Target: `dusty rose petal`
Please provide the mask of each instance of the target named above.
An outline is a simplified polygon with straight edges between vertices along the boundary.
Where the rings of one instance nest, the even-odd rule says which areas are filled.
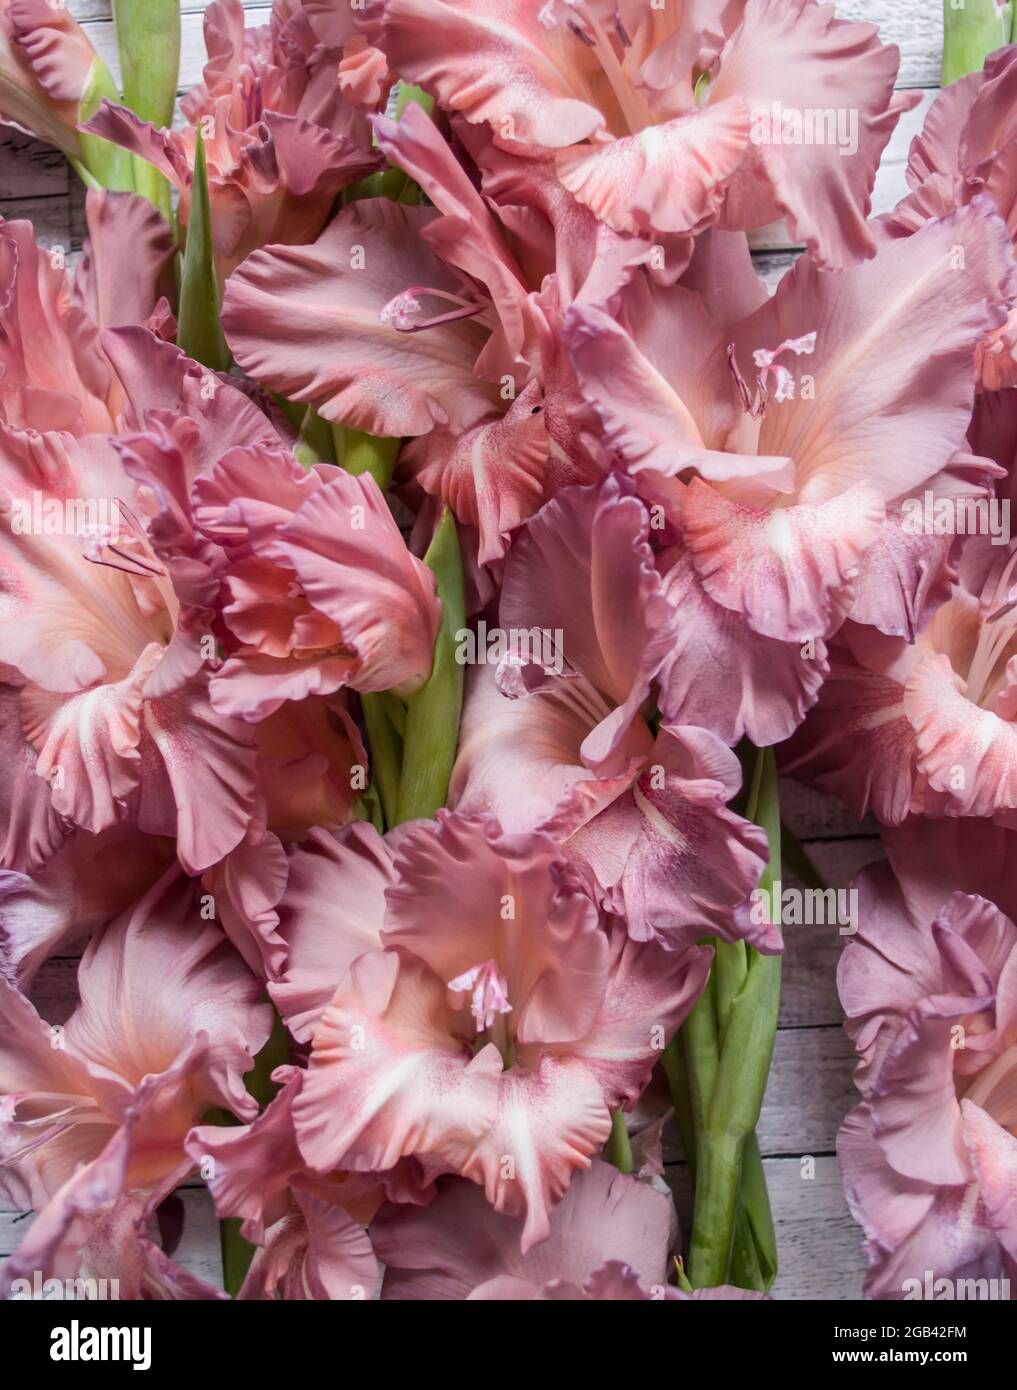
[[[748,149],[749,110],[737,96],[607,143],[576,146],[557,153],[555,164],[562,184],[600,219],[620,233],[696,233],[715,220],[722,206],[727,184],[740,165]]]
[[[751,628],[743,616],[717,604],[706,592],[688,555],[676,551],[662,557],[664,591],[676,614],[675,642],[659,673],[661,708],[671,722],[697,724],[710,729],[732,747],[745,734],[759,747],[781,743],[798,726],[816,700],[829,668],[824,642],[817,641],[809,647],[760,635]]]
[[[379,948],[385,908],[385,891],[394,881],[392,850],[372,826],[357,821],[334,837],[318,830],[290,851],[287,889],[280,906],[280,931],[289,950],[282,979],[270,986],[270,994],[292,1033],[300,1041],[307,1041],[351,963],[362,953]]]
[[[733,612],[743,613],[756,633],[781,640],[802,642],[827,636],[841,623],[850,601],[849,587],[861,556],[877,535],[885,514],[883,503],[874,490],[863,483],[818,506],[803,503],[769,512],[734,504],[695,478],[689,487],[685,511],[685,542],[708,595]]]

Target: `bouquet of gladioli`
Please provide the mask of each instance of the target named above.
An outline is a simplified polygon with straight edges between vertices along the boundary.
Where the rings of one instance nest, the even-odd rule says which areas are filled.
[[[777,1029],[781,974],[782,842],[807,892],[825,890],[780,824],[778,769],[879,818],[888,861],[864,871],[839,981],[862,1101],[843,1123],[840,1163],[851,1209],[865,1232],[871,1297],[908,1298],[913,1280],[1017,1280],[1017,549],[1008,527],[1017,484],[1017,70],[1009,7],[971,5],[947,30],[947,85],[911,148],[905,201],[870,221],[873,180],[894,127],[918,96],[895,90],[898,49],[816,0],[280,0],[264,26],[245,29],[242,0],[214,0],[205,10],[205,79],[178,103],[178,0],[115,0],[118,78],[62,3],[0,0],[0,118],[63,151],[86,188],[83,253],[41,246],[29,221],[0,222],[0,1196],[28,1220],[0,1273],[0,1293],[31,1297],[51,1281],[105,1281],[120,1299],[666,1300],[768,1298],[780,1257],[756,1132]],[[221,1223],[221,1280],[175,1257],[198,1189]],[[803,253],[771,293],[755,271],[747,233],[782,218]],[[57,1017],[35,1009],[37,972],[80,945],[73,998]],[[680,1146],[687,1208],[677,1220],[663,1145]]]

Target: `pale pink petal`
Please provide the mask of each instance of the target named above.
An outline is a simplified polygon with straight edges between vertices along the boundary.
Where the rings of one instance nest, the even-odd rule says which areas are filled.
[[[141,768],[140,753],[143,686],[161,657],[161,649],[155,644],[146,647],[128,678],[67,697],[26,687],[21,696],[21,716],[25,736],[38,753],[37,775],[50,783],[52,806],[57,813],[92,833],[99,833],[125,816],[127,800],[139,783]]]
[[[566,1279],[580,1285],[607,1259],[621,1260],[638,1274],[647,1287],[664,1282],[669,1232],[669,1204],[667,1198],[651,1186],[621,1174],[610,1165],[595,1159],[588,1168],[578,1171],[561,1202],[550,1213],[550,1237],[523,1254],[520,1249],[521,1221],[495,1212],[478,1186],[460,1179],[439,1179],[437,1200],[427,1207],[388,1206],[371,1224],[371,1239],[386,1271],[381,1298],[392,1300],[460,1300],[492,1298],[493,1283],[512,1277],[529,1290],[523,1297],[535,1297],[543,1284]]]
[[[508,698],[499,688],[494,665],[485,663],[469,672],[457,758],[450,787],[449,805],[468,814],[494,814],[504,829],[514,833],[544,826],[558,833],[557,815],[568,790],[577,782],[590,783],[594,777],[582,759],[581,746],[600,716],[597,700],[586,700],[589,690],[581,677],[562,682],[560,687],[519,699]],[[629,762],[638,761],[653,742],[648,729],[635,726],[626,746]],[[627,765],[619,775],[622,786],[627,785],[631,774]]]
[[[281,1298],[285,1300],[365,1301],[373,1296],[380,1274],[367,1231],[340,1207],[299,1191],[294,1193],[294,1203],[285,1217],[267,1233],[265,1248],[257,1251],[238,1297],[243,1300]]]
[[[58,849],[43,867],[34,868],[31,876],[0,871],[0,975],[27,990],[41,961],[103,926],[134,902],[161,876],[174,860],[172,842],[143,835],[126,821],[95,837],[79,830]]]
[[[881,498],[864,482],[818,505],[803,503],[770,511],[743,506],[694,478],[687,493],[684,515],[686,545],[708,596],[730,610],[744,615],[755,632],[784,641],[801,642],[827,636],[839,626],[850,603],[850,586],[861,556],[879,533],[885,512]]]
[[[430,674],[441,609],[432,572],[409,552],[380,489],[369,473],[356,477],[340,473],[305,502],[280,533],[279,549],[293,568],[311,605],[339,625],[345,647],[358,658],[358,668],[351,682],[357,689],[373,691],[404,687],[409,693],[421,686]]]
[[[363,953],[380,948],[386,889],[394,883],[392,849],[370,824],[355,822],[333,837],[318,829],[290,851],[287,888],[279,909],[280,931],[289,952],[281,981],[270,985],[270,994],[291,1032],[300,1042],[309,1041],[322,1014],[353,961]]]
[[[637,943],[619,926],[611,932],[611,960],[608,986],[594,1026],[574,1051],[600,1084],[609,1107],[631,1106],[645,1088],[662,1049],[695,1005],[708,979],[713,951],[696,945],[668,951],[654,943]]]
[[[37,80],[54,101],[78,104],[82,101],[98,60],[94,49],[83,30],[65,6],[54,6],[47,0],[6,0],[6,16],[14,36],[25,55]]]
[[[499,1077],[497,1118],[461,1164],[463,1174],[484,1186],[485,1195],[496,1211],[525,1218],[520,1241],[523,1255],[550,1234],[550,1211],[566,1192],[575,1172],[585,1168],[610,1131],[611,1119],[600,1084],[583,1060],[542,1054],[529,1065],[516,1065]]]
[[[23,733],[20,709],[21,691],[18,686],[0,685],[0,807],[3,811],[4,827],[0,848],[0,864],[7,869],[36,874],[59,848],[66,835],[65,823],[52,804],[49,785],[37,772],[38,754]]]
[[[497,1114],[502,1061],[495,1048],[487,1046],[472,1059],[453,1033],[446,984],[420,962],[394,951],[367,953],[355,961],[318,1024],[305,1081],[293,1110],[300,1150],[310,1167],[324,1173],[340,1165],[369,1173],[391,1168],[406,1154],[436,1155],[457,1166],[489,1130]]]
[[[200,1070],[189,1078],[191,1111],[195,1120],[212,1105],[224,1105],[248,1117],[254,1105],[243,1084],[243,1076],[269,1035],[271,1011],[261,1000],[262,987],[214,924],[201,920],[193,885],[174,870],[156,885],[133,911],[129,911],[89,944],[79,970],[80,1003],[65,1027],[68,1050],[136,1087],[145,1076],[166,1073],[191,1052],[200,1062]]]
[[[132,324],[143,326],[154,312],[161,296],[172,287],[171,264],[177,248],[170,226],[147,199],[131,194],[110,192],[104,189],[91,189],[86,196],[86,210],[89,238],[76,274],[74,290],[76,299],[99,330]]]
[[[371,122],[378,142],[390,162],[401,168],[419,185],[442,216],[428,223],[421,235],[443,261],[484,284],[494,303],[509,360],[514,365],[525,368],[526,360],[535,354],[535,330],[527,285],[495,217],[431,119],[418,105],[409,103],[398,124],[378,116]]]
[[[203,883],[214,904],[216,919],[234,946],[254,973],[270,981],[278,979],[283,971],[287,955],[286,945],[279,932],[279,903],[287,887],[288,863],[283,845],[274,834],[252,824],[244,838],[221,862],[205,872]]]
[[[600,111],[580,96],[584,87],[574,69],[582,60],[582,46],[563,24],[551,29],[540,22],[541,3],[531,0],[477,0],[466,10],[445,0],[367,0],[363,22],[369,41],[384,51],[391,66],[405,79],[434,92],[442,106],[461,113],[473,123],[489,121],[504,141],[558,148],[586,139],[605,124]]]
[[[600,486],[567,489],[539,511],[513,546],[505,575],[499,618],[503,628],[525,630],[534,627],[562,631],[565,660],[615,705],[584,741],[582,752],[586,764],[602,774],[611,771],[627,733],[647,697],[651,680],[670,646],[673,619],[663,595],[648,542],[650,517],[619,477],[611,476]]]
[[[987,330],[1002,324],[1017,285],[1009,235],[988,199],[984,198],[903,240],[881,238],[876,258],[832,276],[824,274],[807,255],[783,278],[774,299],[741,324],[735,334],[748,371],[752,351],[816,332],[815,352],[802,362],[813,387],[767,409],[759,435],[759,452],[794,458],[799,500],[817,504],[864,481],[887,502],[908,494],[945,469],[963,447],[974,396],[974,349]]]
[[[263,654],[255,649],[242,648],[213,675],[210,688],[212,705],[217,714],[235,720],[244,720],[257,723],[271,716],[291,702],[302,702],[308,698],[332,695],[348,684],[357,664],[351,656],[341,654],[309,661],[303,653],[281,658]]]
[[[292,1123],[292,1107],[300,1088],[301,1073],[296,1071],[261,1113],[249,1125],[198,1125],[186,1136],[185,1151],[203,1173],[220,1215],[243,1219],[242,1234],[250,1242],[263,1245],[266,1229],[282,1219],[290,1207],[290,1179],[304,1170]]]
[[[425,491],[446,501],[458,520],[477,529],[480,537],[478,561],[485,565],[504,557],[511,533],[537,511],[544,499],[550,445],[542,411],[539,383],[533,381],[512,403],[505,415],[481,422],[459,435],[438,428],[406,447],[399,461],[410,469]]]
[[[947,796],[950,815],[990,816],[999,808],[1017,807],[1017,727],[969,700],[964,693],[964,684],[944,654],[931,654],[920,660],[909,676],[904,693],[904,709],[914,730],[918,766],[934,790]]]
[[[718,74],[711,76],[708,107],[738,96],[750,110],[750,157],[732,181],[725,210],[725,226],[751,229],[786,214],[794,237],[805,242],[824,266],[834,270],[874,252],[873,238],[866,224],[877,166],[902,112],[917,101],[917,96],[893,93],[900,58],[896,46],[880,44],[875,25],[835,19],[833,9],[809,0],[748,0],[740,23],[721,52]],[[794,143],[770,139],[774,103],[801,116],[807,110],[854,116],[855,129],[829,137]]]
[[[980,1107],[967,1100],[962,1100],[961,1107],[965,1142],[974,1168],[980,1195],[999,1240],[1011,1259],[1017,1261],[1017,1138],[998,1124]]]
[[[146,702],[141,750],[144,769],[138,817],[140,826],[156,834],[176,833],[179,860],[189,872],[197,874],[210,867],[240,843],[250,823],[254,805],[254,734],[247,724],[217,715],[209,702],[207,684],[197,679],[175,693]]]
[[[505,835],[495,821],[439,812],[437,825],[412,830],[402,839],[395,862],[396,882],[388,889],[383,944],[410,950],[449,985],[466,968],[493,963],[505,980],[513,1011],[512,1030],[521,1043],[564,1043],[582,1036],[591,1025],[604,990],[608,945],[591,902],[562,878],[565,866],[555,842],[543,834]],[[446,912],[450,894],[460,906],[454,921]]]
[[[915,730],[905,710],[904,690],[897,680],[864,669],[841,655],[832,662],[817,704],[782,754],[781,769],[844,800],[860,820],[871,810],[884,825],[896,825],[924,805],[926,780],[917,770]]]
[[[661,709],[672,723],[695,724],[710,729],[732,747],[744,734],[760,747],[782,742],[798,726],[816,700],[829,667],[823,641],[800,645],[763,636],[751,628],[744,616],[718,604],[707,594],[689,555],[676,550],[662,557],[664,591],[676,614],[674,644],[659,673]]]
[[[756,946],[769,951],[780,950],[780,931],[767,925],[760,931],[751,923],[746,905],[768,859],[767,835],[726,808],[742,779],[736,757],[722,742],[705,729],[664,725],[633,787],[592,819],[568,841],[569,854],[589,865],[607,909],[623,917],[634,940],[655,940],[673,950],[708,934],[728,939],[748,935]]]
[[[738,98],[715,102],[706,108],[604,143],[575,146],[557,153],[556,168],[563,185],[597,216],[619,233],[697,233],[716,220],[722,206],[727,185],[747,153],[750,121],[747,106]]]
[[[473,370],[488,331],[466,320],[409,333],[382,319],[386,306],[415,286],[461,296],[463,285],[435,256],[421,236],[437,212],[400,206],[386,199],[360,201],[342,212],[311,247],[276,247],[254,253],[228,281],[223,306],[223,325],[235,356],[250,376],[291,400],[311,401],[323,416],[375,434],[394,436],[424,434],[439,423],[463,429],[488,412],[497,392],[477,380]]]

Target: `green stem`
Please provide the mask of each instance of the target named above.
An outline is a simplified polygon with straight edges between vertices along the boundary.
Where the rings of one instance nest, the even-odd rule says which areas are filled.
[[[75,168],[85,168],[95,184],[113,191],[134,191],[134,158],[129,152],[99,136],[80,134],[81,159],[72,159]],[[104,99],[120,102],[120,94],[112,77],[103,61],[97,58],[91,70],[78,107],[78,122],[85,123],[95,114]]]
[[[1017,16],[1010,0],[1000,5],[996,0],[944,0],[944,39],[942,69],[942,85],[946,86],[964,76],[981,70],[988,55],[1011,41]]]
[[[745,976],[737,993],[714,994],[722,1009],[723,1039],[712,1087],[708,1087],[706,1102],[697,1132],[697,1174],[688,1277],[697,1288],[726,1283],[731,1262],[742,1174],[743,1153],[758,1121],[775,1039],[779,1005],[781,965],[780,956],[764,956],[750,948],[745,951]],[[745,814],[768,831],[770,857],[761,885],[768,891],[781,872],[779,805],[776,768],[771,748],[758,752]],[[747,1267],[747,1233],[742,1233],[745,1248],[738,1258],[743,1272]],[[717,1003],[713,1003],[714,1036],[718,1035]],[[703,1063],[693,1032],[692,1055]],[[749,1212],[749,1224],[762,1219],[759,1211]],[[696,1015],[695,1009],[682,1034]],[[759,1194],[749,1189],[755,1202]]]
[[[714,968],[717,1026],[719,1044],[722,1048],[734,1001],[744,986],[748,972],[748,949],[743,941],[727,942],[718,941],[715,950]]]
[[[693,1186],[695,1181],[695,1134],[690,1087],[680,1037],[676,1035],[666,1047],[662,1055],[662,1064],[668,1083],[670,1094],[684,1154]]]
[[[737,1229],[733,1254],[733,1273],[739,1286],[752,1288],[765,1292],[769,1290],[777,1274],[776,1235],[758,1140],[754,1131],[746,1139],[743,1151],[740,1197],[740,1214],[744,1213],[751,1237],[754,1254],[754,1267],[758,1271],[757,1282],[743,1284],[737,1276],[736,1262],[739,1252],[739,1233]]]
[[[188,357],[214,370],[228,370],[231,357],[221,328],[219,291],[214,262],[211,217],[203,137],[199,129],[196,146],[191,207],[183,262],[177,342]]]
[[[336,459],[345,471],[356,476],[370,472],[383,492],[388,489],[402,442],[401,438],[382,438],[369,435],[335,424],[332,428]]]
[[[635,1171],[635,1163],[623,1109],[619,1108],[613,1113],[611,1133],[608,1140],[607,1155],[609,1161],[623,1173],[630,1174]]]
[[[181,40],[181,18],[178,0],[114,0],[113,7],[120,59],[125,104],[141,118],[161,128],[169,128],[172,124],[179,75]],[[164,175],[145,160],[134,155],[134,184],[137,192],[146,196],[172,224],[172,208],[169,184]]]
[[[223,1273],[223,1287],[232,1298],[237,1296],[247,1274],[256,1248],[241,1235],[241,1218],[225,1218],[220,1221],[220,1245]]]
[[[712,971],[703,993],[682,1027],[680,1034],[684,1053],[685,1071],[688,1079],[689,1105],[698,1160],[707,1122],[710,1100],[714,1089],[719,1061],[719,1043],[715,1004],[716,988],[715,976]]]
[[[463,569],[455,520],[450,510],[445,508],[424,561],[434,571],[443,611],[436,643],[432,671],[428,681],[408,702],[403,765],[398,804],[397,823],[416,818],[431,818],[446,801],[451,773],[457,749],[464,688],[464,668],[455,660],[456,634],[464,629],[466,621]]]
[[[369,693],[361,697],[370,750],[372,785],[377,788],[387,827],[395,826],[398,809],[402,755],[402,743],[386,711],[383,696]]]

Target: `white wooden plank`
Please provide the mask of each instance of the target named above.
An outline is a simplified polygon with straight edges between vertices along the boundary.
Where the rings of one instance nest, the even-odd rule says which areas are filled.
[[[876,23],[884,42],[896,44],[900,48],[901,60],[898,86],[938,86],[940,82],[943,38],[942,0],[834,0],[837,17]]]

